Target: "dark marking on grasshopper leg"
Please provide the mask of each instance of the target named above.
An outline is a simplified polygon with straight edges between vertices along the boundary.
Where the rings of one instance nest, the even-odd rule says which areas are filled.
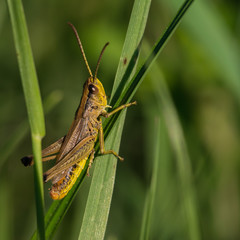
[[[32,161],[33,157],[31,156],[26,156],[22,158],[21,161],[22,163],[25,167],[30,166],[32,165]]]

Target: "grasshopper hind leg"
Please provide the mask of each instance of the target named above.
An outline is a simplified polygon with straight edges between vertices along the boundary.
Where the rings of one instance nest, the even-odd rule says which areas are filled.
[[[26,156],[22,158],[21,161],[22,163],[25,167],[33,165],[33,156]]]
[[[109,154],[113,154],[116,157],[121,161],[122,161],[125,159],[121,157],[114,151],[112,150],[105,150],[104,143],[104,136],[103,132],[102,123],[101,123],[99,131],[99,137],[100,149],[100,153],[103,155]]]
[[[111,154],[112,154],[121,161],[124,161],[124,158],[120,157],[115,151],[111,150],[107,150],[107,151],[103,149],[101,149],[100,152],[102,155]]]
[[[46,148],[42,150],[42,159],[43,163],[45,161],[54,160],[56,158],[57,154],[58,153],[63,142],[65,137],[62,137],[52,144]],[[21,159],[22,164],[26,167],[28,166],[32,166],[34,163],[33,155],[29,155],[24,157]]]
[[[121,157],[114,151],[112,150],[105,150],[104,145],[104,137],[102,125],[102,122],[99,123],[101,123],[99,131],[99,137],[100,149],[100,153],[103,155],[108,154],[112,154],[116,157],[121,161],[122,161],[125,159]],[[113,111],[109,113],[105,112],[102,113],[102,116],[107,118],[119,111],[128,107],[133,106],[131,105],[136,105],[137,103],[135,100],[134,102],[128,103],[120,106],[113,110]]]

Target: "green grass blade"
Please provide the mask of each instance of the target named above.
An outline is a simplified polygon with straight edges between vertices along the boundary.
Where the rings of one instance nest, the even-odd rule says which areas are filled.
[[[131,16],[126,35],[125,40],[120,59],[112,90],[112,98],[115,93],[119,85],[122,80],[127,68],[129,59],[135,58],[134,65],[133,67],[136,66],[136,62],[137,56],[133,56],[136,50],[141,42],[145,28],[148,16],[150,6],[151,2],[150,0],[136,0],[134,3],[133,9],[131,15]],[[129,77],[129,79],[131,75],[130,73]],[[125,61],[127,61],[126,65]]]
[[[154,132],[152,132],[151,137],[154,136],[154,144],[153,149],[149,149],[149,150],[154,152],[153,159],[153,165],[151,182],[146,196],[144,208],[144,212],[143,216],[141,229],[140,240],[150,239],[149,237],[151,225],[151,220],[153,207],[156,194],[156,191],[158,179],[157,180],[159,169],[158,171],[159,165],[159,158],[160,144],[161,125],[159,117],[155,122]]]
[[[8,6],[10,14],[15,44],[19,66],[23,88],[31,130],[33,153],[35,161],[34,168],[34,178],[36,199],[37,217],[38,231],[41,239],[45,239],[44,216],[44,201],[43,186],[42,175],[41,152],[41,140],[45,133],[45,129],[43,112],[42,105],[38,83],[31,48],[24,14],[23,7],[21,1],[15,0],[8,0]]]
[[[94,173],[88,198],[81,229],[79,239],[103,239],[105,232],[109,213],[113,190],[116,170],[117,159],[110,155],[102,157],[96,163]],[[116,92],[118,86],[125,73],[127,67],[124,63],[124,59],[131,59],[141,40],[144,32],[151,1],[149,0],[136,0],[134,4],[129,25],[125,40],[118,68],[116,75],[112,93]],[[113,128],[109,137],[105,142],[105,149],[113,149],[118,151],[124,122],[125,114],[122,115]]]
[[[41,100],[39,87],[32,54],[30,42],[27,29],[24,13],[21,1],[12,0],[8,0],[8,5],[13,29],[14,39],[20,71],[22,82],[25,99],[27,107],[29,120],[32,134],[40,137],[41,139],[45,134],[45,130],[44,119]]]
[[[192,4],[193,0],[188,1],[188,0],[183,3],[183,4],[176,15],[163,35],[158,41],[155,45],[149,56],[146,60],[145,62],[137,72],[135,75],[128,84],[121,96],[117,99],[116,105],[118,106],[124,103],[129,102],[132,97],[133,96],[143,80],[145,75],[149,70],[152,65],[159,55],[161,51],[179,24],[182,18],[190,6]]]
[[[161,51],[173,33],[176,29],[182,18],[190,6],[192,4],[193,0],[183,2],[183,4],[165,32],[160,38],[153,48],[151,52],[146,60],[139,69],[129,83],[125,80],[126,86],[122,88],[121,82],[116,91],[111,102],[111,104],[114,108],[130,101],[142,82],[146,74],[152,65],[159,55]],[[123,75],[123,79],[130,77],[136,61],[135,60],[138,55],[140,46],[138,45],[133,53],[133,55],[130,59],[130,64],[126,70],[125,74]],[[113,117],[104,121],[104,136],[108,136],[109,133],[120,113],[116,113]],[[121,95],[118,93],[121,92]],[[120,92],[119,90],[120,87]]]
[[[236,40],[236,36],[229,30],[229,26],[224,22],[224,17],[218,12],[216,7],[212,2],[206,1],[196,1],[191,11],[185,20],[184,26],[189,35],[193,38],[197,48],[201,48],[204,55],[207,60],[211,62],[213,68],[216,72],[220,80],[232,91],[239,103],[240,103],[240,83],[239,79],[240,71],[239,64],[240,60],[239,51],[239,44]],[[171,4],[177,5],[179,1],[175,0],[173,1],[166,1],[167,6]],[[204,34],[202,33],[204,28]]]
[[[191,162],[183,132],[179,118],[172,99],[171,98],[169,91],[164,81],[161,71],[155,66],[150,74],[150,76],[153,82],[153,88],[155,91],[157,101],[156,101],[162,114],[165,119],[166,127],[167,125],[168,132],[174,151],[176,157],[181,187],[181,194],[183,207],[186,214],[187,228],[186,233],[187,231],[190,239],[201,239],[197,209],[196,204],[196,198],[193,185],[193,180]]]

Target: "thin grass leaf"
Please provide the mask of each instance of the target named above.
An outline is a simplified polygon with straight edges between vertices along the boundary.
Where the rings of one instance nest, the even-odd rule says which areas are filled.
[[[117,106],[130,101],[140,85],[143,80],[145,75],[149,70],[152,65],[159,55],[161,51],[176,29],[182,19],[182,18],[190,6],[192,4],[193,0],[188,0],[183,3],[183,4],[165,32],[162,37],[158,40],[146,61],[145,62],[137,72],[128,84],[116,103]]]
[[[164,81],[161,71],[155,66],[149,75],[151,77],[153,84],[154,93],[156,96],[156,101],[163,116],[167,127],[170,138],[176,157],[179,175],[179,179],[181,184],[182,201],[187,221],[187,226],[186,233],[187,231],[190,239],[194,239],[196,240],[201,239],[197,209],[196,204],[196,198],[193,185],[193,180],[191,162],[183,132],[179,118],[172,99],[171,98],[169,91]]]
[[[217,10],[213,3],[208,1],[196,1],[191,11],[185,20],[184,26],[188,33],[194,40],[193,40],[198,48],[201,47],[202,51],[206,58],[212,62],[213,68],[215,68],[220,80],[232,91],[239,103],[240,103],[240,83],[239,79],[240,73],[239,62],[240,64],[239,48],[239,44],[236,40],[236,36],[234,36],[234,31],[230,31],[223,17]],[[175,4],[173,5],[179,4],[177,0],[172,1],[166,1],[166,5]]]
[[[139,53],[139,46],[143,37],[143,35],[145,28],[148,16],[150,6],[151,2],[150,0],[135,0],[130,19],[127,32],[126,35],[124,44],[121,55],[112,90],[112,94],[111,99],[116,93],[120,83],[122,80],[128,66],[128,64],[129,58],[133,64],[132,71],[129,71],[129,76],[124,77],[129,80],[131,76],[134,72],[133,69],[136,65],[138,55],[139,54],[135,55],[137,49]]]
[[[14,37],[14,41],[16,49],[19,66],[23,88],[26,103],[27,107],[30,124],[32,134],[37,136],[41,138],[45,135],[45,128],[43,112],[40,94],[34,62],[32,54],[30,42],[27,29],[23,8],[21,1],[12,0],[8,0],[8,4],[12,25]]]
[[[152,176],[150,186],[146,195],[144,210],[141,229],[140,240],[151,239],[149,238],[151,226],[151,220],[153,207],[156,193],[157,183],[158,182],[157,178],[159,170],[158,171],[159,163],[159,158],[160,144],[161,125],[160,120],[158,117],[155,122],[154,132],[151,133],[151,139],[153,135],[154,137],[154,144],[153,149],[149,149],[149,151],[154,151],[153,160]]]
[[[43,114],[42,105],[39,88],[33,58],[25,18],[22,4],[20,0],[8,0],[8,5],[12,26],[14,39],[21,77],[25,99],[27,107],[28,116],[30,124],[32,140],[33,153],[35,161],[34,168],[34,178],[36,199],[37,217],[38,231],[41,239],[45,239],[44,216],[44,200],[43,187],[42,174],[41,151],[41,140],[45,133],[44,117]]]
[[[79,237],[80,239],[94,232],[98,236],[102,235],[100,238],[104,236],[107,218],[110,205],[115,175],[116,165],[117,160],[114,158],[109,160],[109,156],[105,156],[105,161],[96,161],[94,174],[92,181],[98,185],[89,192],[98,191],[98,196],[94,199],[94,193],[88,193],[92,194],[90,202],[87,207],[88,209],[85,214],[88,217],[84,224],[89,222],[90,218],[88,212],[92,212],[95,216],[101,214],[106,216],[102,217],[103,225],[99,227],[96,223],[91,222],[91,228],[86,225],[86,230],[81,230]],[[122,87],[125,91],[121,93],[120,100],[113,105],[118,107],[119,101],[127,103],[123,101],[129,101],[137,89],[140,85],[142,78],[149,67],[156,58],[157,55],[173,32],[189,6],[192,1],[186,1],[167,31],[159,41],[147,60],[135,76],[127,86],[127,89],[120,85],[114,89],[116,89],[115,94],[119,94],[118,87]],[[63,200],[53,202],[48,211],[45,218],[45,223],[47,239],[51,238],[67,211],[85,175],[85,171],[83,171],[74,186],[68,194]],[[114,134],[114,139],[118,139],[118,143],[116,143],[107,139],[105,149],[118,149],[123,125],[118,125],[113,131],[113,127],[119,117],[119,114],[115,114],[114,116],[104,122],[104,131],[105,141],[111,130]],[[129,65],[121,67],[126,70],[119,75],[126,81],[131,75],[136,63],[136,57],[138,55],[141,39],[139,36],[139,41],[135,42],[135,48],[131,49],[132,57],[127,55],[122,55],[120,63],[124,65],[124,59],[129,60]],[[103,214],[95,211],[99,209],[104,209],[106,210]],[[103,206],[100,204],[104,204],[106,199],[103,198],[107,198],[108,203]],[[111,104],[116,99],[113,94]],[[97,209],[95,208],[97,200],[99,204]],[[104,192],[103,187],[107,189],[108,193]],[[123,53],[128,53],[128,51],[124,49]],[[36,239],[36,234],[35,234],[32,239]],[[133,20],[131,24],[135,24]],[[135,29],[132,25],[131,29]],[[125,117],[123,113],[121,117]],[[101,194],[98,190],[102,190]],[[112,146],[113,143],[117,146]],[[95,151],[98,151],[98,146]],[[93,231],[95,227],[96,232]],[[98,232],[96,231],[102,229]]]
[[[125,80],[126,84],[124,88],[120,83],[112,99],[111,104],[114,108],[123,104],[130,102],[130,101],[142,82],[146,74],[147,73],[165,45],[176,29],[182,18],[194,0],[186,0],[183,4],[165,32],[160,38],[153,48],[151,52],[148,57],[144,63],[139,69],[129,83]],[[134,52],[131,58],[130,63],[124,75],[123,74],[123,79],[130,77],[132,71],[138,55],[140,46],[140,42]],[[111,118],[104,121],[104,137],[108,136],[109,133],[115,122],[118,118],[120,113],[116,113]],[[116,99],[115,95],[118,96]],[[121,93],[120,97],[119,92]],[[115,101],[113,100],[118,99]]]
[[[168,135],[165,122],[161,112],[159,110],[155,97],[153,93],[154,89],[148,88],[148,89],[141,87],[139,90],[139,94],[144,96],[141,102],[144,118],[145,123],[143,128],[145,133],[146,138],[144,140],[144,153],[145,151],[144,158],[146,159],[144,167],[145,171],[145,174],[151,173],[153,171],[158,171],[153,173],[157,175],[157,185],[154,192],[155,198],[152,214],[152,218],[151,223],[147,230],[150,231],[150,237],[144,239],[168,239],[170,236],[165,234],[167,228],[172,235],[172,238],[177,238],[174,236],[175,228],[174,224],[171,219],[175,219],[174,214],[177,214],[171,203],[174,197],[169,193],[172,189],[173,176],[170,174],[171,170],[170,169],[172,158],[171,159],[172,148],[170,147]],[[157,140],[153,137],[156,130],[156,118],[160,118],[160,138],[158,148],[158,168],[154,168],[152,159],[155,159],[156,154],[153,150],[153,146],[155,146]],[[149,86],[149,76],[146,76],[145,86]],[[145,49],[145,44],[143,44],[143,52]],[[173,189],[174,193],[176,192],[176,189]],[[154,201],[151,198],[150,201]],[[148,228],[145,225],[144,228]]]

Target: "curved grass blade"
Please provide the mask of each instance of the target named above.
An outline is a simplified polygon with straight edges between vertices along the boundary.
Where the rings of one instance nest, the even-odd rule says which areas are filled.
[[[160,52],[168,39],[176,28],[184,14],[187,10],[190,5],[193,1],[186,1],[180,9],[176,16],[163,36],[157,43],[154,48],[152,52],[146,61],[143,65],[138,72],[127,85],[124,89],[126,89],[121,94],[118,101],[114,103],[114,107],[118,106],[121,103],[129,102],[139,86],[141,85],[142,79],[145,75],[150,66],[157,57]],[[45,226],[48,238],[50,236],[52,236],[57,227],[60,223],[77,191],[85,175],[83,172],[79,177],[75,185],[64,199],[60,201],[53,202],[46,215],[45,222]],[[94,175],[96,175],[96,179],[99,177],[107,175],[105,171],[107,169],[113,169],[113,178],[114,180],[116,165],[116,159],[107,159],[104,161],[96,161]],[[135,58],[138,54],[138,53],[141,40],[140,37],[134,49],[132,49],[132,55],[126,59],[130,59],[130,66],[123,66],[121,67],[124,71],[118,76],[124,78],[129,79],[136,63]],[[105,140],[113,129],[113,127],[119,118],[119,114],[115,114],[112,118],[104,120],[104,132]],[[124,65],[124,60],[126,56],[122,55],[119,63]],[[118,135],[120,138],[122,126],[118,126],[117,129],[119,130]],[[111,148],[118,149],[118,146],[114,147],[106,144],[106,149]],[[118,88],[116,87],[115,94],[119,94]],[[113,95],[112,102],[116,101],[115,95]],[[110,202],[111,198],[112,190],[109,190],[111,194],[109,194]],[[104,183],[104,178],[100,180]],[[113,181],[109,184],[113,186]],[[95,200],[91,202],[95,205]],[[109,205],[105,207],[109,210]],[[82,235],[83,236],[80,232],[80,239]],[[33,239],[37,239],[34,236]],[[126,49],[124,52],[127,53]],[[100,164],[103,166],[98,166]],[[116,127],[114,130],[116,131]],[[114,136],[116,137],[116,133]],[[98,147],[96,150],[98,151]],[[104,221],[106,222],[106,218]]]
[[[153,48],[150,54],[144,63],[137,72],[131,80],[126,86],[122,92],[122,94],[118,97],[116,102],[111,102],[111,106],[114,108],[123,104],[130,102],[130,101],[142,82],[144,78],[144,77],[152,65],[159,55],[161,51],[173,33],[176,29],[182,18],[190,6],[192,4],[193,0],[188,1],[188,0],[183,3],[183,4],[176,15],[163,35],[158,41]],[[109,132],[116,120],[119,116],[120,113],[116,113],[110,119],[106,119],[104,122],[104,136],[108,136]],[[134,64],[134,60],[138,53],[139,45],[136,49],[134,54],[130,61],[133,65]],[[116,90],[116,94],[118,94],[118,90]],[[114,95],[113,100],[116,99]],[[130,78],[130,73],[128,73],[128,74]],[[128,77],[126,76],[124,75],[124,77]],[[118,86],[121,87],[121,85]],[[131,69],[133,68],[132,66]]]
[[[156,95],[157,103],[159,110],[163,115],[170,140],[176,157],[178,169],[180,186],[181,186],[181,196],[183,208],[186,216],[186,220],[187,226],[186,232],[188,232],[189,239],[194,239],[198,240],[201,239],[198,214],[196,204],[196,196],[193,185],[192,167],[190,158],[182,127],[176,110],[168,89],[165,83],[161,72],[156,65],[154,66],[153,71],[149,74],[153,82],[153,94]]]
[[[190,20],[184,22],[184,26],[186,30],[195,43],[197,48],[201,47],[206,58],[211,62],[214,69],[218,69],[216,71],[220,81],[221,81],[232,91],[239,104],[240,102],[240,80],[239,82],[240,70],[239,65],[240,61],[239,48],[239,44],[236,40],[236,38],[234,35],[234,31],[230,31],[228,25],[224,19],[224,15],[217,11],[217,9],[212,2],[204,1],[196,1],[193,8],[192,7],[191,13],[187,16],[186,20]],[[178,0],[174,0],[170,3],[175,5],[178,4]],[[166,1],[166,4],[169,5],[169,1]],[[204,28],[204,34],[202,33]]]
[[[163,35],[158,41],[153,48],[149,56],[144,63],[137,72],[125,88],[124,92],[119,97],[117,101],[114,106],[114,107],[130,101],[140,85],[143,80],[145,75],[149,70],[152,65],[159,55],[161,51],[176,29],[182,19],[182,18],[190,6],[192,4],[193,0],[188,1],[188,0],[183,3],[183,4],[176,15]]]
[[[151,137],[154,136],[154,144],[153,149],[148,150],[153,151],[154,155],[153,156],[153,161],[152,174],[150,186],[146,195],[145,203],[144,208],[144,212],[143,216],[141,229],[140,240],[150,239],[149,236],[150,235],[151,221],[153,207],[156,193],[157,181],[158,183],[157,176],[159,171],[158,169],[159,165],[159,161],[160,141],[161,127],[162,125],[159,118],[157,118],[155,122],[154,132],[152,132]]]
[[[10,14],[11,19],[15,45],[16,49],[19,66],[23,88],[26,103],[27,107],[28,117],[30,124],[32,140],[33,153],[35,161],[34,170],[34,176],[35,190],[36,200],[37,216],[38,232],[41,239],[45,239],[44,216],[44,198],[43,187],[42,174],[41,151],[41,139],[45,134],[45,130],[44,119],[40,94],[33,58],[25,18],[22,4],[20,0],[8,0],[8,6]]]

